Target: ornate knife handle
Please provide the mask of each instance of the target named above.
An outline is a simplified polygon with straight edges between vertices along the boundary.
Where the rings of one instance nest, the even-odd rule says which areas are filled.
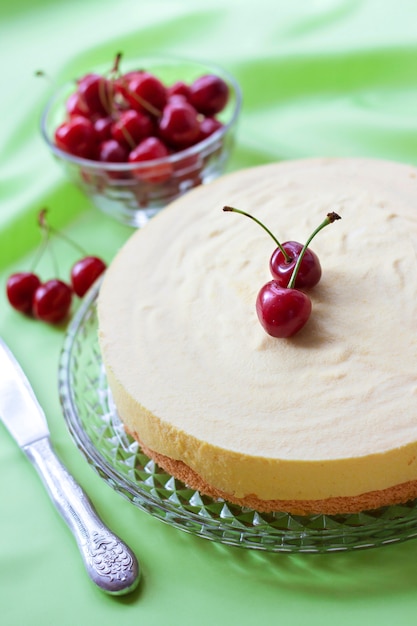
[[[139,580],[139,566],[135,556],[129,548],[114,534],[107,528],[99,517],[88,497],[57,457],[47,436],[24,447],[27,456],[37,470],[54,504],[76,539],[88,573],[90,577],[96,585],[106,592],[115,595],[120,595],[128,593],[136,587]]]

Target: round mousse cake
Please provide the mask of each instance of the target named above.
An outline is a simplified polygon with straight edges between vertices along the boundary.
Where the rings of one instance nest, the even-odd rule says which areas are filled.
[[[417,490],[417,169],[408,165],[372,159],[307,159],[260,166],[232,173],[186,194],[131,236],[107,270],[100,291],[98,305],[100,347],[110,387],[121,421],[147,454],[172,475],[203,493],[261,511],[279,510],[303,514],[357,512],[416,498]],[[307,292],[312,302],[311,317],[296,335],[285,339],[268,336],[258,320],[255,303],[260,288],[271,279],[269,260],[276,244],[260,226],[244,216],[222,210],[225,204],[249,213],[265,224],[281,242],[293,240],[303,243],[330,211],[343,218],[321,230],[310,245],[321,261],[322,280]]]

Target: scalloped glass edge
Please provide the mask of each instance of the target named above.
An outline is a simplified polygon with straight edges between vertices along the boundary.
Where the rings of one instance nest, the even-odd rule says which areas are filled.
[[[381,546],[411,539],[417,536],[417,501],[358,514],[332,516],[324,515],[298,516],[280,512],[264,514],[220,500],[214,500],[191,489],[162,470],[142,452],[138,444],[126,434],[118,417],[107,382],[98,342],[96,303],[101,281],[98,281],[85,297],[67,329],[59,360],[58,375],[59,396],[67,426],[76,445],[92,467],[113,489],[139,508],[171,526],[209,540],[240,547],[271,552],[302,553],[319,553],[354,550]]]

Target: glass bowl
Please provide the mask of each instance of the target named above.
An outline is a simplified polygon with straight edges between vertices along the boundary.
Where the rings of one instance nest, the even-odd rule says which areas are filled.
[[[299,516],[282,512],[262,513],[201,494],[168,474],[145,455],[136,441],[126,433],[120,420],[109,389],[98,342],[98,325],[96,303],[100,280],[84,298],[66,333],[59,363],[59,394],[65,420],[76,445],[92,467],[110,487],[137,507],[165,523],[178,529],[215,542],[258,551],[290,553],[329,553],[378,547],[417,538],[417,500],[400,505],[385,507],[356,514]]]
[[[180,80],[188,84],[203,74],[215,74],[224,80],[230,89],[227,106],[216,116],[223,125],[207,138],[192,146],[163,158],[139,163],[104,163],[74,156],[55,146],[54,135],[56,129],[66,118],[65,104],[69,95],[75,91],[75,82],[66,83],[54,93],[48,102],[41,117],[41,133],[50,151],[63,168],[67,177],[79,187],[101,211],[130,226],[141,227],[163,207],[195,186],[209,182],[223,173],[233,147],[242,98],[240,88],[235,78],[222,68],[208,64],[189,60],[153,58],[141,58],[121,61],[123,73],[141,68],[148,70],[168,86]],[[163,172],[170,171],[168,179],[164,176],[153,176],[152,172]],[[108,68],[95,68],[91,71],[104,74]]]

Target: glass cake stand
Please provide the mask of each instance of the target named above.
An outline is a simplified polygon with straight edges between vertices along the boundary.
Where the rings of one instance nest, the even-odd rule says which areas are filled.
[[[325,515],[297,516],[283,512],[261,513],[220,500],[214,500],[191,489],[162,470],[142,452],[137,442],[126,434],[120,421],[109,390],[98,344],[96,303],[100,282],[86,296],[71,323],[66,334],[59,362],[59,393],[67,426],[78,448],[96,471],[113,489],[139,508],[170,525],[198,536],[225,544],[271,552],[302,553],[322,553],[376,547],[417,537],[417,500],[403,505],[393,506],[356,514],[331,516]]]

